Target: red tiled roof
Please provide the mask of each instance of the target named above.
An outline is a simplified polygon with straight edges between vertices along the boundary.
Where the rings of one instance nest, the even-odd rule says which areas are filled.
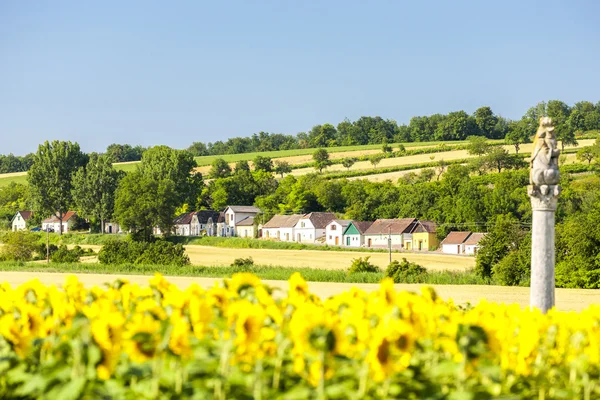
[[[246,217],[237,223],[236,226],[253,226],[254,224],[254,217]]]
[[[33,216],[34,212],[32,211],[19,211],[19,213],[24,220],[26,221],[30,219]]]
[[[424,232],[431,233],[435,233],[436,231],[436,225],[434,222],[430,221],[423,221],[419,220],[418,222],[417,220],[417,225],[413,233],[420,233]]]
[[[447,244],[448,245],[454,245],[463,244],[471,234],[471,232],[465,232],[453,231],[455,232],[450,232],[447,236],[441,243],[441,245]]]
[[[173,221],[175,225],[188,225],[190,224],[195,213],[193,212],[190,212],[179,215]]]
[[[472,233],[464,243],[466,245],[477,245],[481,239],[485,236],[485,233]]]
[[[354,225],[357,230],[362,234],[364,234],[369,228],[373,223],[373,221],[352,221],[352,225]]]
[[[325,229],[329,222],[335,219],[335,214],[328,212],[310,212],[312,213],[305,214],[302,219],[309,219],[313,225],[315,229]]]
[[[414,218],[405,218],[401,219],[379,219],[374,222],[364,233],[365,235],[384,234],[396,234],[396,235],[409,232],[415,227],[416,219]]]
[[[74,211],[68,211],[63,215],[63,219],[62,222],[66,222],[70,220],[70,219],[78,214]],[[56,215],[52,215],[52,216],[44,220],[43,219],[43,223],[56,223],[60,222],[57,216]]]
[[[294,214],[292,215],[276,215],[271,218],[262,228],[293,228],[296,224],[304,215],[298,214]]]

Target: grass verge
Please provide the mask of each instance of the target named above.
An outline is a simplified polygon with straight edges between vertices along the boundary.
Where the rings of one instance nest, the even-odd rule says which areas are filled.
[[[133,265],[112,265],[77,263],[71,264],[62,264],[54,263],[46,264],[40,263],[0,262],[0,271],[35,272],[66,273],[85,273],[139,275],[152,275],[157,272],[168,276],[181,276],[219,278],[227,278],[238,272],[250,272],[265,280],[288,280],[294,272],[299,272],[307,281],[320,282],[361,283],[379,283],[385,276],[384,272],[369,273],[365,272],[349,274],[345,271],[308,268],[296,268],[267,266],[233,267],[229,266],[215,267],[193,266]],[[440,284],[462,284],[466,285],[481,284],[492,284],[475,275],[472,271],[459,272],[453,271],[430,272],[417,282],[409,281],[403,283]]]

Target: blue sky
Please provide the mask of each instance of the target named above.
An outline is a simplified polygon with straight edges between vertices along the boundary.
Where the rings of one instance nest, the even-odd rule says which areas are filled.
[[[370,1],[240,1],[218,2],[182,1],[0,1],[0,154],[33,152],[42,141],[55,139],[77,141],[85,151],[101,151],[112,142],[185,148],[193,141],[215,141],[262,131],[296,134],[317,124],[378,115],[406,124],[412,116],[463,110],[470,113],[482,105],[489,105],[497,114],[516,119],[540,100],[559,99],[571,104],[580,100],[600,101],[600,3],[593,1]]]

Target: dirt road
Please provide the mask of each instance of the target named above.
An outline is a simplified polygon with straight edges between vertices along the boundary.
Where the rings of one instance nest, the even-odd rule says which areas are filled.
[[[462,285],[431,285],[443,299],[453,299],[458,305],[467,303],[476,304],[482,299],[495,302],[517,303],[523,307],[528,306],[529,298],[529,288],[516,287]],[[558,309],[566,311],[579,311],[598,301],[598,291],[582,289],[556,289],[556,303]],[[13,287],[33,279],[38,279],[45,284],[61,285],[69,274],[59,273],[25,272],[0,272],[0,282],[9,282]],[[369,292],[378,289],[378,284],[358,284],[309,282],[310,291],[324,298],[343,292],[354,286]],[[88,287],[102,285],[107,282],[111,282],[119,278],[124,278],[133,283],[144,285],[148,282],[150,276],[134,275],[75,274]],[[183,289],[195,282],[206,289],[213,286],[215,282],[222,280],[213,278],[181,277],[167,277],[169,281]],[[404,290],[419,292],[422,285],[416,284],[396,284],[397,290]],[[287,281],[263,281],[268,285],[283,291],[287,290]]]

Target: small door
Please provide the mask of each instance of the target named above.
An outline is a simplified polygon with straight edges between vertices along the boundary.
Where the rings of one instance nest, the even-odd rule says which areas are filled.
[[[335,238],[335,245],[339,245],[339,238],[337,235]]]
[[[108,229],[108,233],[111,234],[112,234],[112,226],[109,226]]]
[[[289,233],[286,233],[286,239],[284,240],[289,241]]]
[[[368,247],[371,247],[372,243],[372,239],[369,238],[368,241]]]
[[[297,242],[301,242],[301,235],[299,232],[297,235]]]
[[[423,241],[421,240],[419,240],[418,250],[420,251],[423,250]]]
[[[351,238],[350,237],[346,237],[346,246],[350,246],[351,240]]]

